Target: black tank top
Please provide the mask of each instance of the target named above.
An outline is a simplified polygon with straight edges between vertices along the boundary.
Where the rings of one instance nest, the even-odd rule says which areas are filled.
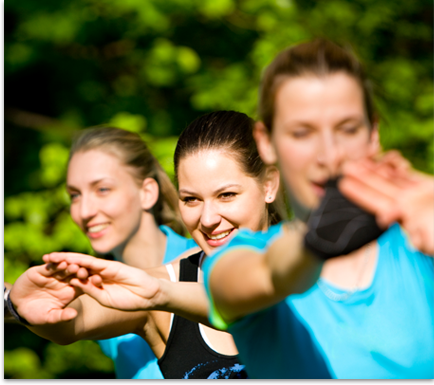
[[[165,351],[162,357],[158,360],[158,364],[165,379],[224,379],[247,378],[244,366],[240,364],[236,356],[229,356],[220,354],[209,347],[203,339],[200,332],[199,324],[176,315],[174,315],[172,327],[170,332]],[[199,260],[202,252],[200,252],[180,261],[180,281],[198,282],[198,270]]]

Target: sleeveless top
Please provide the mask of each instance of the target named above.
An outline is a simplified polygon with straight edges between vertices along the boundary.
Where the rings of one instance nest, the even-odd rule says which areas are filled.
[[[164,354],[157,362],[165,379],[224,379],[247,378],[244,366],[240,364],[237,355],[231,356],[221,354],[211,349],[203,339],[199,328],[199,324],[186,319],[175,314],[173,320],[171,329]],[[200,252],[180,261],[180,281],[197,282],[199,261],[202,252]]]
[[[163,379],[163,376],[159,368],[156,357],[151,349],[144,339],[136,334],[130,333],[125,335],[103,340],[97,340],[104,354],[113,360],[117,379]],[[166,249],[164,257],[163,264],[169,263],[180,255],[198,246],[193,239],[187,239],[178,234],[164,224],[158,227],[167,236],[166,245]]]

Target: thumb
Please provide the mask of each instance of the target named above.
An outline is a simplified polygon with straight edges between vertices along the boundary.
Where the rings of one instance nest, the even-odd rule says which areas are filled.
[[[53,309],[49,312],[48,317],[47,319],[48,323],[52,323],[54,324],[67,321],[74,319],[77,315],[78,314],[77,310],[76,310],[72,308],[66,308],[64,309]]]
[[[98,301],[100,300],[105,293],[103,289],[98,287],[94,286],[94,284],[88,279],[84,281],[74,278],[75,279],[71,279],[70,284],[75,287],[80,289],[83,293],[87,294],[92,297]]]

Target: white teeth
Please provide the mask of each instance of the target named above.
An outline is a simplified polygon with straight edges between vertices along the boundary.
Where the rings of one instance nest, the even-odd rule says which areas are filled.
[[[95,233],[103,230],[108,227],[108,224],[103,224],[94,226],[88,228],[88,232],[91,233]]]
[[[217,235],[209,235],[209,238],[213,240],[218,240],[223,238],[230,234],[231,230],[224,232]]]

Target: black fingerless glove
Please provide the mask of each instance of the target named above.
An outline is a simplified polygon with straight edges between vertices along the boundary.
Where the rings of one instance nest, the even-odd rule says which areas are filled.
[[[378,238],[385,231],[378,227],[375,217],[348,200],[342,195],[337,187],[337,179],[327,181],[326,186],[325,195],[317,209],[312,212],[307,223],[308,227],[308,231],[304,239],[305,247],[320,258],[326,260],[333,257],[349,254],[351,252]]]

